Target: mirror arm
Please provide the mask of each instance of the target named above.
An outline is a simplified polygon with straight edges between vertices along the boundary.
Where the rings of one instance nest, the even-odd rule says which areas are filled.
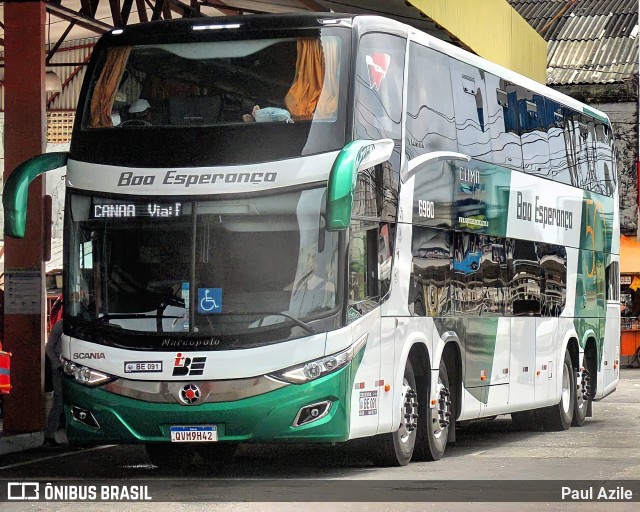
[[[68,152],[54,152],[37,156],[23,162],[15,168],[6,181],[3,192],[3,202],[5,222],[4,232],[6,236],[17,238],[24,238],[26,227],[26,219],[29,184],[40,174],[65,166],[68,159]]]
[[[332,167],[328,183],[328,190],[326,207],[327,217],[326,231],[339,231],[347,228],[351,214],[358,173],[363,170],[374,166],[386,161],[391,157],[394,147],[394,141],[390,139],[381,139],[376,141],[368,140],[355,140],[346,145],[339,153]]]

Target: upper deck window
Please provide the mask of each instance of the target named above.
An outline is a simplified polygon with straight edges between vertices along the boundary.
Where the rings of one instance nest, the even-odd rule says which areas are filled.
[[[102,44],[97,47],[83,94],[71,146],[71,158],[80,161],[126,167],[185,167],[239,165],[276,161],[338,150],[344,146],[347,132],[351,30],[343,27],[324,27],[317,29],[274,29],[223,34],[189,34],[169,32],[143,38],[134,34],[121,45]]]
[[[109,48],[95,74],[91,93],[86,106],[83,124],[84,129],[166,126],[209,126],[260,122],[273,123],[291,123],[314,120],[329,122],[337,120],[340,86],[341,39],[333,36],[318,36],[228,41],[141,45]]]

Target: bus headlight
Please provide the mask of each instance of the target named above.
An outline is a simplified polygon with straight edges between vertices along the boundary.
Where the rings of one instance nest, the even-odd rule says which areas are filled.
[[[338,370],[348,365],[365,345],[368,337],[368,333],[364,333],[358,340],[345,350],[338,353],[291,367],[268,375],[268,376],[277,380],[295,384],[305,383],[316,379]]]
[[[62,369],[64,374],[72,378],[79,383],[90,387],[94,387],[102,385],[115,379],[115,377],[68,360],[63,361]]]

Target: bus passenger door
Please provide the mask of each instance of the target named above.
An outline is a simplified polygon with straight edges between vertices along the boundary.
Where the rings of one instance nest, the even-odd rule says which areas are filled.
[[[535,390],[535,405],[538,407],[557,404],[560,398],[557,392],[557,376],[558,372],[562,372],[562,368],[563,361],[558,361],[559,352],[558,347],[562,347],[562,334],[563,330],[559,329],[559,322],[558,318],[537,318],[535,330],[536,340]]]
[[[619,379],[620,369],[620,345],[618,341],[620,338],[620,297],[619,264],[617,261],[610,261],[605,270],[606,290],[606,318],[601,320],[604,324],[600,331],[604,333],[603,350],[603,386],[597,390],[597,394],[600,395],[599,390],[605,395],[612,391],[617,385]]]
[[[389,286],[389,273],[384,260],[389,251],[387,245],[389,225],[385,223],[352,219],[349,230],[349,256],[347,273],[348,289],[347,321],[350,325],[352,344],[366,334],[367,338],[362,359],[358,366],[351,394],[351,410],[350,439],[377,434],[379,419],[382,414],[391,414],[390,398],[383,400],[380,393],[384,393],[384,384],[381,384],[381,316],[380,303],[384,298]],[[384,340],[391,340],[391,347],[385,350],[393,352],[393,331],[388,328],[383,329]]]
[[[536,318],[511,318],[511,346],[510,369],[510,397],[509,404],[511,410],[524,410],[533,408],[535,400],[536,346]]]
[[[363,352],[362,359],[359,361],[351,390],[347,390],[346,398],[350,398],[350,424],[349,435],[350,439],[374,435],[377,433],[382,404],[380,395],[383,391],[379,384],[380,375],[381,327],[380,308],[377,307],[360,317],[354,319],[350,326],[352,343],[365,336],[367,340]],[[354,315],[352,311],[350,315],[353,319]]]

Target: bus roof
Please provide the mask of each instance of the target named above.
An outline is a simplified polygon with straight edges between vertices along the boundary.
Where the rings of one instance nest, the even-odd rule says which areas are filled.
[[[413,39],[451,57],[475,66],[504,79],[514,84],[519,85],[572,108],[584,114],[610,124],[607,114],[570,97],[527,77],[472,53],[417,30],[411,29],[410,34]]]
[[[388,29],[395,33],[407,34],[415,41],[428,46],[453,58],[475,66],[515,84],[519,85],[572,108],[586,115],[610,124],[607,114],[522,75],[400,22],[379,16],[321,12],[314,13],[261,14],[215,18],[209,17],[156,21],[131,25],[123,29],[114,29],[101,38],[99,45],[143,44],[151,42],[154,36],[172,34],[179,37],[181,34],[194,36],[194,30],[202,34],[224,29],[247,31],[258,30],[308,28],[318,28],[329,25],[358,26],[369,29]]]

